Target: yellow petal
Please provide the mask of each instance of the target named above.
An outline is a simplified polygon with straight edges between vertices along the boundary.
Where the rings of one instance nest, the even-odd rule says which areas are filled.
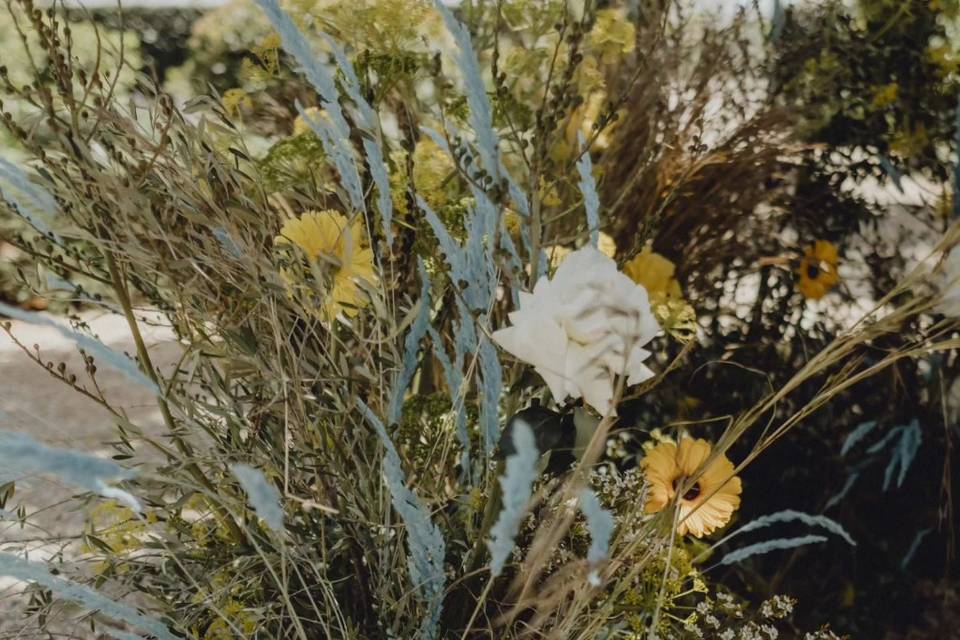
[[[683,475],[690,476],[694,474],[710,454],[711,450],[710,444],[706,440],[700,439],[685,438],[681,440],[677,457],[677,465]]]

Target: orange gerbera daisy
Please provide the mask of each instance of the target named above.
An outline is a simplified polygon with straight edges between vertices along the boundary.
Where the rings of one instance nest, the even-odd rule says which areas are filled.
[[[809,299],[819,300],[834,286],[840,281],[837,269],[838,259],[838,252],[836,247],[833,243],[823,240],[817,240],[814,245],[807,248],[801,262],[797,272],[800,278],[798,288],[803,296]]]
[[[641,462],[649,488],[645,510],[649,513],[656,513],[676,501],[679,510],[678,535],[684,535],[688,532],[698,538],[709,534],[728,523],[734,511],[739,507],[742,488],[740,478],[734,475],[734,467],[730,460],[722,455],[716,457],[681,497],[676,492],[688,479],[692,478],[711,454],[711,445],[704,439],[683,438],[678,445],[671,442],[661,442],[651,449]]]

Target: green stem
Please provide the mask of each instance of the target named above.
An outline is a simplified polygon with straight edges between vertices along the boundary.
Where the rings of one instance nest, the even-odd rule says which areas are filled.
[[[133,337],[142,370],[152,380],[159,390],[164,388],[152,362],[134,313],[129,294],[113,254],[106,250],[105,255],[113,287]],[[176,425],[168,404],[166,393],[158,393],[157,400],[164,422],[177,449],[185,458],[185,468],[202,487],[217,496],[216,489],[197,464],[192,461],[193,452],[189,445],[176,431]],[[238,541],[243,539],[243,532],[223,505],[216,503],[214,508],[221,520],[228,528]]]

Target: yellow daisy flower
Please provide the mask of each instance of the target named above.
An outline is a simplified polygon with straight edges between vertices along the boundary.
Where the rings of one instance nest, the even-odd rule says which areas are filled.
[[[673,300],[682,299],[682,293],[679,283],[674,276],[676,268],[673,262],[660,254],[652,251],[648,246],[624,265],[623,271],[631,279],[645,288],[653,304],[658,304]]]
[[[734,467],[730,460],[721,454],[702,473],[696,483],[681,496],[677,496],[677,490],[685,481],[693,476],[711,453],[711,445],[703,439],[682,438],[679,445],[664,441],[659,443],[648,452],[641,462],[649,488],[649,493],[645,507],[647,513],[656,513],[676,501],[679,511],[678,535],[690,533],[698,538],[709,534],[728,523],[733,513],[739,506],[742,487],[740,478],[734,475]]]
[[[358,282],[376,283],[372,250],[364,245],[365,232],[361,217],[357,217],[351,222],[341,213],[331,210],[307,212],[299,218],[287,221],[275,239],[275,246],[295,246],[306,260],[306,268],[300,278],[289,268],[281,268],[281,274],[287,284],[292,297],[305,288],[310,293],[316,290],[315,284],[297,283],[303,280],[303,275],[310,274],[323,290],[323,297],[317,300],[317,316],[330,323],[339,313],[352,317],[369,301]]]
[[[676,269],[674,263],[665,257],[653,251],[648,246],[624,265],[623,271],[626,275],[646,289],[653,309],[658,322],[663,329],[677,340],[685,342],[695,338],[697,332],[696,313],[692,306],[685,300],[679,283],[674,276]]]
[[[817,300],[821,298],[834,286],[840,281],[837,269],[838,259],[838,252],[836,246],[829,241],[817,240],[814,245],[807,248],[797,271],[800,277],[798,288],[802,295],[809,299]]]

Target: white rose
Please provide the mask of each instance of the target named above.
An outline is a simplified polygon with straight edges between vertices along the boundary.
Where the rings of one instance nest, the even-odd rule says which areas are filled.
[[[943,267],[944,271],[940,276],[937,283],[941,298],[934,310],[948,317],[960,318],[960,244],[953,247],[944,262]]]
[[[642,362],[651,354],[642,348],[660,331],[652,312],[645,289],[617,270],[616,262],[589,245],[567,255],[551,280],[544,276],[538,280],[532,293],[519,293],[520,309],[509,314],[512,326],[494,332],[493,337],[503,348],[521,360],[531,364],[547,383],[555,400],[561,403],[566,397],[581,398],[603,416],[610,411],[616,375],[626,375],[628,385],[637,384],[652,377],[654,373]]]

